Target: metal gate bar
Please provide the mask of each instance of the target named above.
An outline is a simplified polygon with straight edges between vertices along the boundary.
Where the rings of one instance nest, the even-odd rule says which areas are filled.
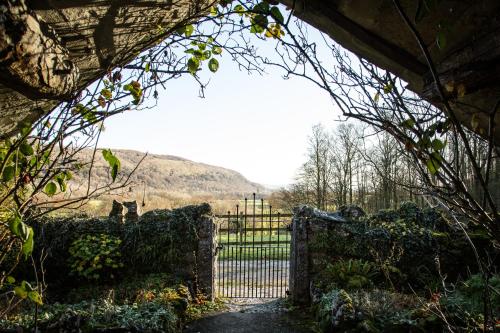
[[[288,286],[288,279],[290,235],[288,227],[292,215],[279,213],[273,214],[271,205],[265,207],[263,198],[260,202],[260,212],[254,193],[250,206],[246,197],[244,201],[243,210],[240,212],[240,205],[236,205],[235,214],[228,213],[217,217],[222,221],[219,225],[218,268],[217,289],[219,297],[240,298],[272,298],[285,297]],[[249,205],[251,210],[249,214]]]

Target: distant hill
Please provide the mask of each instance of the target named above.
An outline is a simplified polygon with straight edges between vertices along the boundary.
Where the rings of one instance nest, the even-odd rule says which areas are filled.
[[[177,156],[148,154],[131,178],[134,183],[128,191],[142,195],[144,188],[147,195],[158,195],[171,198],[209,197],[214,199],[231,198],[241,198],[245,196],[250,196],[253,192],[263,195],[268,194],[270,191],[262,185],[252,182],[236,171],[216,166],[191,161]],[[133,169],[145,154],[139,151],[112,149],[113,153],[120,159],[122,168],[119,175],[126,175]],[[100,150],[96,154],[96,158],[92,174],[92,186],[105,184],[110,181],[109,170]],[[73,191],[78,193],[84,189],[88,171],[88,167],[84,167],[74,178],[70,185]],[[91,161],[92,150],[85,150],[78,154],[78,159],[84,162]]]

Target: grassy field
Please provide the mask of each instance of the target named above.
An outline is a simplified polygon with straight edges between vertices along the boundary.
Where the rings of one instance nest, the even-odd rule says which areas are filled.
[[[272,232],[271,234],[268,232],[246,232],[248,233],[236,234],[220,234],[218,240],[219,238],[219,244],[226,244],[227,242],[231,243],[238,242],[242,243],[247,242],[263,243],[271,241],[272,242],[277,242],[278,240],[281,242],[290,242],[290,236],[289,232],[283,233],[278,234],[277,232]]]
[[[253,247],[249,246],[245,247],[233,246],[225,246],[219,251],[218,256],[218,260],[260,260],[264,261],[275,260],[288,260],[290,251],[289,244],[283,243],[285,244],[278,246],[274,245],[270,247]]]
[[[290,248],[290,234],[286,232],[278,234],[277,232],[268,233],[270,232],[246,232],[248,233],[236,234],[220,234],[218,240],[222,248],[219,252],[219,260],[288,260]]]

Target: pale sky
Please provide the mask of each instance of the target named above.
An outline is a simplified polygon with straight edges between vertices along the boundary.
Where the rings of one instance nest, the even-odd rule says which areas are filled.
[[[198,87],[192,78],[186,77],[171,82],[166,86],[166,90],[160,89],[158,105],[152,109],[143,111],[131,111],[108,119],[105,124],[106,130],[102,133],[99,146],[109,148],[131,149],[149,153],[174,155],[198,162],[225,167],[239,172],[252,181],[266,185],[283,186],[292,182],[298,169],[305,160],[307,145],[307,138],[314,124],[321,123],[328,128],[333,126],[340,113],[326,93],[305,79],[295,78],[284,80],[278,72],[268,69],[268,74],[262,76],[239,71],[235,64],[227,57],[221,57],[219,71],[212,75],[203,100],[198,95]]]

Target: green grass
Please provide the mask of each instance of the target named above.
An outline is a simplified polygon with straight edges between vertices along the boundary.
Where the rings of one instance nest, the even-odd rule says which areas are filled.
[[[220,235],[218,239],[219,244],[224,244],[228,242],[238,242],[236,241],[245,242],[255,242],[257,247],[257,243],[261,242],[276,241],[281,241],[289,243],[291,237],[289,233],[280,233],[278,237],[277,232],[273,232],[270,236],[268,232],[255,232],[255,236],[253,232],[247,232],[246,234],[244,233],[238,235],[233,233],[228,235],[227,233]]]
[[[255,260],[259,259],[263,260],[267,259],[274,260],[288,260],[290,243],[290,234],[287,232],[280,233],[278,237],[278,232],[258,232],[250,232],[239,234],[222,234],[218,237],[219,245],[222,245],[222,249],[219,252],[219,260],[226,260],[230,259],[235,260]],[[276,242],[279,240],[281,244],[266,244],[266,242]],[[236,244],[228,245],[227,243],[241,242],[241,246]],[[248,244],[242,244],[246,242]]]
[[[276,246],[260,248],[261,247],[241,247],[235,246],[225,247],[219,251],[218,256],[218,260],[288,260],[290,251],[289,244],[284,244],[278,247]]]

